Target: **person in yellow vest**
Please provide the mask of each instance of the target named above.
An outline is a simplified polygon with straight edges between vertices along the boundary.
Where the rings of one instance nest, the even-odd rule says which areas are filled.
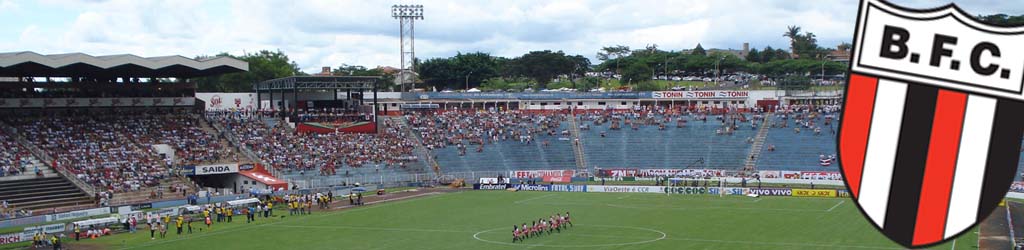
[[[268,216],[273,216],[273,207],[274,203],[272,201],[268,201],[267,204],[267,210]]]
[[[41,237],[39,233],[37,233],[33,235],[32,242],[33,248],[36,248],[42,245],[40,239]]]
[[[75,224],[74,227],[75,241],[79,241],[80,237],[80,228],[78,224]]]
[[[166,227],[170,225],[170,221],[171,217],[169,214],[168,216],[164,216],[163,219],[163,223],[162,225]]]
[[[227,222],[232,222],[233,220],[233,214],[235,213],[234,208],[225,208],[224,211],[227,217]]]
[[[290,214],[291,215],[295,215],[296,209],[294,205],[295,203],[291,201],[287,202]]]
[[[62,249],[60,239],[56,236],[58,235],[54,235],[49,239],[51,244],[52,245],[54,250],[57,250]]]
[[[179,215],[176,220],[176,223],[177,235],[181,235],[183,231],[183,227],[184,219],[181,215]]]
[[[208,209],[204,209],[203,212],[203,217],[205,218],[210,216],[210,211]]]
[[[222,222],[223,220],[223,210],[221,207],[217,207],[215,210],[217,216],[216,221],[218,222]]]

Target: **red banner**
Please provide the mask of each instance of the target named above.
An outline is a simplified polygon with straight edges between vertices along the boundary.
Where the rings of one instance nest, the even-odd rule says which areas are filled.
[[[820,180],[842,180],[842,175],[838,172],[813,171],[802,171],[801,174],[801,179]]]
[[[602,169],[601,171],[604,176],[615,177],[634,177],[637,175],[638,171],[637,169]]]

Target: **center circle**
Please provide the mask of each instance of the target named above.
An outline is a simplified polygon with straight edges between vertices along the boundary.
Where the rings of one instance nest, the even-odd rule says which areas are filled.
[[[597,247],[620,246],[644,244],[666,239],[668,235],[664,232],[657,230],[648,228],[624,226],[604,225],[595,225],[577,224],[577,226],[586,227],[608,228],[629,229],[641,231],[646,231],[660,234],[660,237],[637,241],[616,243],[600,244],[572,245],[559,245],[537,244],[514,243],[485,239],[481,238],[480,235],[496,231],[507,230],[507,228],[498,228],[481,231],[474,234],[473,238],[479,241],[495,244],[515,246],[540,247],[578,248],[589,247]]]

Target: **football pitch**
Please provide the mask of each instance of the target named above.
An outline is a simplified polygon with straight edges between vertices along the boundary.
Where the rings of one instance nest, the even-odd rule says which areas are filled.
[[[275,211],[275,215],[286,214],[284,218],[259,219],[256,223],[246,224],[243,216],[236,216],[234,223],[214,223],[212,230],[197,231],[202,223],[195,223],[196,233],[180,236],[169,230],[166,239],[150,240],[148,227],[135,234],[123,234],[87,241],[89,246],[71,245],[72,249],[90,248],[117,249],[447,249],[903,249],[877,232],[861,215],[850,199],[834,198],[766,197],[644,194],[481,191],[465,191],[430,195],[332,212],[315,212],[311,215],[288,216],[286,211]],[[512,243],[511,236],[512,226],[567,211],[571,213],[574,226],[561,231]],[[959,237],[956,242],[936,246],[929,249],[976,249],[978,236],[975,229]]]

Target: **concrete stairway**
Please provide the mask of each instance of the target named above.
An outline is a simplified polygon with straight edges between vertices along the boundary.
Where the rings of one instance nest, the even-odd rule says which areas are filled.
[[[773,116],[773,113],[768,113],[762,121],[749,153],[745,161],[743,171],[755,171],[757,159],[760,155],[767,137],[768,128]]]

